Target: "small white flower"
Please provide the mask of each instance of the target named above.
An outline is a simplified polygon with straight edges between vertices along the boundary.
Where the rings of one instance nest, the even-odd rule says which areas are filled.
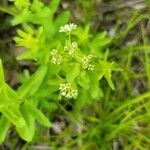
[[[51,58],[52,63],[55,63],[53,64],[58,65],[62,63],[63,59],[61,55],[57,53],[59,52],[55,49],[54,48],[51,52],[52,60]]]
[[[78,47],[77,43],[76,42],[72,42],[72,46],[74,50],[75,48],[75,51]]]
[[[55,55],[59,52],[55,49],[52,49],[51,54],[51,55]]]
[[[89,64],[87,69],[90,71],[93,71],[94,69],[94,65]]]
[[[90,71],[93,71],[94,69],[94,65],[90,64],[92,60],[93,56],[93,55],[90,54],[90,55],[84,57],[82,61],[82,66],[85,70],[86,69]]]
[[[90,60],[92,60],[93,56],[93,55],[90,54],[86,57]]]
[[[67,53],[70,55],[72,55],[74,52],[75,54],[76,49],[77,51],[78,46],[76,42],[72,42],[70,45],[70,43],[65,46],[64,45],[64,50],[69,52]]]
[[[63,83],[65,84],[60,84],[59,90],[61,91],[62,96],[63,96],[67,98],[76,98],[78,95],[78,90],[74,89],[70,83]]]
[[[67,24],[65,25],[60,27],[59,32],[71,32],[71,31],[76,29],[77,25],[73,24],[75,23],[69,23],[71,24]]]

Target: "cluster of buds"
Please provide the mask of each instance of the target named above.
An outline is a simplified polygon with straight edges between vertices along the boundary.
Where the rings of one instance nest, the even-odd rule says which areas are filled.
[[[57,65],[61,64],[63,59],[61,55],[59,55],[57,50],[55,49],[54,48],[51,52],[52,60],[51,58],[52,64],[53,62],[56,66]]]
[[[86,69],[90,71],[93,71],[94,69],[94,65],[90,64],[92,60],[93,56],[93,55],[90,54],[90,55],[84,57],[82,61],[82,66],[85,70]]]
[[[70,32],[76,29],[77,25],[73,24],[75,23],[69,23],[71,24],[67,24],[63,26],[61,26],[59,32],[66,32],[64,33]]]
[[[70,55],[72,55],[74,52],[75,54],[76,49],[77,51],[78,46],[76,42],[71,42],[73,43],[68,43],[65,47],[64,45],[64,50],[69,52],[67,53]]]
[[[62,96],[63,96],[67,98],[76,98],[78,95],[78,90],[74,89],[70,83],[63,83],[65,84],[60,84],[59,90],[61,91]]]

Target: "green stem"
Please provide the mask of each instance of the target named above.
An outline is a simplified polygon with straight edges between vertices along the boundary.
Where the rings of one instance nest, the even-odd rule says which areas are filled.
[[[70,32],[68,35],[70,44],[71,44],[71,37]]]

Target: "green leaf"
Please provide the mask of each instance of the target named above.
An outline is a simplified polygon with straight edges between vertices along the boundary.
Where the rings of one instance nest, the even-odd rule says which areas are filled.
[[[33,128],[30,128],[30,131],[27,125],[26,125],[22,127],[16,127],[17,132],[19,133],[19,136],[23,139],[28,142],[32,141],[33,135],[32,133],[34,130],[35,129],[31,130]]]
[[[30,5],[30,1],[28,0],[14,0],[14,3],[16,7],[21,9],[21,8],[25,7],[25,8],[29,6]]]
[[[105,75],[105,77],[108,83],[112,90],[115,90],[115,87],[113,81],[111,79],[111,73],[109,71],[108,74]]]
[[[54,36],[55,30],[54,22],[53,21],[49,19],[50,20],[44,20],[42,24],[43,24],[44,31],[48,40],[49,40]]]
[[[35,119],[31,114],[31,113],[28,108],[27,105],[24,104],[20,109],[23,116],[26,122],[26,125],[22,128],[17,128],[17,130],[19,134],[23,139],[27,141],[31,141],[33,138],[35,131]]]
[[[25,51],[24,53],[17,57],[18,62],[20,60],[35,60],[36,61],[37,60],[35,56],[35,53],[31,51]],[[33,59],[33,57],[34,57],[34,58]]]
[[[91,42],[90,44],[91,48],[95,48],[97,50],[100,48],[105,46],[111,42],[111,38],[110,40],[107,36],[107,32],[103,32],[101,33],[100,33],[95,36],[94,37],[94,38]]]
[[[102,53],[100,50],[105,47],[106,49],[106,47],[111,41],[112,40],[107,37],[107,33],[105,32],[101,32],[103,33],[100,33],[95,36],[94,37],[92,41],[90,41],[89,46],[91,50],[92,53],[97,56],[101,57]]]
[[[59,5],[60,1],[61,0],[51,0],[50,5],[49,3],[49,7],[53,16],[54,12],[55,13]]]
[[[73,32],[74,35],[78,37],[79,41],[79,45],[82,44],[86,44],[87,47],[87,41],[89,44],[88,38],[89,40],[90,35],[89,30],[90,32],[90,26],[88,23],[88,26],[87,24],[85,28],[78,27],[78,29]]]
[[[11,22],[12,25],[14,26],[19,24],[28,22],[29,19],[32,14],[31,13],[28,9],[24,9],[24,10],[15,16]]]
[[[19,98],[16,92],[14,91],[5,83],[2,88],[0,92],[0,112],[2,108],[10,107],[12,105],[18,105],[20,100],[19,99]]]
[[[28,21],[34,24],[37,24],[42,25],[44,21],[45,22],[48,21],[52,21],[51,17],[50,16],[51,12],[50,11],[47,7],[44,7],[44,8],[35,14],[32,13],[32,15],[31,13],[28,19]]]
[[[82,89],[80,89],[80,93],[78,99],[77,98],[76,102],[77,100],[76,105],[75,107],[78,109],[76,110],[80,110],[86,103],[87,105],[87,103],[90,98],[88,92],[89,94],[88,90]]]
[[[11,14],[9,15],[15,16],[16,12],[16,10],[13,6],[3,5],[1,3],[0,7],[0,11],[5,12],[3,13]]]
[[[71,67],[71,68],[68,73],[67,72],[66,78],[68,82],[71,82],[75,80],[75,77],[76,79],[80,72],[80,65],[77,63],[76,63],[72,66]]]
[[[19,98],[16,92],[12,89],[5,83],[4,84],[0,86],[0,111],[1,109],[1,108],[12,105],[13,104],[17,104],[19,102]]]
[[[10,101],[13,101],[15,103],[21,101],[19,100],[19,96],[18,96],[16,91],[14,91],[8,84],[5,84],[5,89],[7,93],[8,98],[9,96]]]
[[[10,121],[3,115],[2,114],[0,121],[0,144],[3,142],[6,136],[8,130],[10,126]]]
[[[34,0],[32,4],[31,5],[31,10],[35,12],[37,12],[41,10],[42,10],[42,9],[44,6],[44,4],[38,0]]]
[[[19,110],[18,106],[14,105],[11,105],[11,107],[5,107],[1,108],[1,111],[5,117],[9,120],[17,127],[23,127],[25,125],[25,121],[22,116]]]
[[[32,105],[28,103],[27,102],[26,106],[28,109],[29,110],[30,110],[31,115],[36,119],[43,125],[49,127],[53,126],[52,125],[50,122],[45,116],[42,112]]]
[[[98,72],[98,78],[101,79],[104,75],[104,77],[107,81],[112,90],[116,89],[115,88],[115,87],[111,78],[112,71],[117,71],[118,71],[117,67],[116,70],[114,68],[114,64],[112,61],[111,63],[106,61],[100,61],[99,64],[99,68],[100,68]]]
[[[90,74],[90,92],[91,96],[93,99],[97,99],[102,96],[102,93],[99,86],[99,82],[98,75],[97,74],[93,72],[93,73]]]
[[[44,109],[48,109],[49,114],[50,113],[53,113],[57,108],[58,110],[58,105],[52,101],[52,102],[45,99],[46,100],[42,101],[41,100],[40,107]]]
[[[43,81],[47,71],[47,66],[44,65],[42,66],[38,69],[36,73],[35,73],[30,77],[31,78],[27,80],[23,85],[19,87],[18,92],[19,95],[21,99],[23,99],[21,98],[28,96],[26,97],[32,96],[36,93]]]
[[[70,16],[70,12],[68,11],[63,11],[56,19],[54,23],[55,25],[56,31],[58,31],[60,27],[61,26],[65,24],[69,21]]]
[[[83,88],[87,90],[88,88],[89,90],[90,85],[89,87],[90,82],[90,78],[88,74],[84,71],[80,72],[80,74],[78,78],[77,79],[78,84]]]
[[[10,102],[10,100],[8,96],[7,90],[6,89],[5,84],[1,87],[0,96],[0,109],[5,106]]]
[[[108,83],[112,90],[115,90],[115,87],[111,79],[111,76],[113,63],[114,62],[110,63],[105,71],[105,75],[104,76],[106,79]]]

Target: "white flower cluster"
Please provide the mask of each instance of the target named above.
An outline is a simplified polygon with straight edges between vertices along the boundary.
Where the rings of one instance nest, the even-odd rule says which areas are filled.
[[[60,27],[59,32],[71,32],[71,31],[76,29],[77,27],[78,26],[73,23],[69,23],[71,24],[67,24],[65,25]]]
[[[94,65],[90,64],[91,60],[92,62],[93,55],[90,54],[90,55],[84,57],[82,61],[82,67],[85,69],[90,70],[88,71],[93,71],[94,69]]]
[[[53,61],[51,62],[57,65],[61,64],[63,60],[61,55],[59,55],[57,50],[55,49],[54,48],[51,52],[52,57],[51,61]]]
[[[78,95],[78,90],[74,89],[70,83],[63,83],[65,84],[60,84],[59,90],[60,90],[62,95],[67,98],[76,98]]]
[[[70,55],[72,55],[74,52],[75,54],[76,49],[77,51],[78,46],[76,42],[72,42],[70,45],[70,43],[65,46],[64,45],[64,50],[69,52],[67,53]]]

